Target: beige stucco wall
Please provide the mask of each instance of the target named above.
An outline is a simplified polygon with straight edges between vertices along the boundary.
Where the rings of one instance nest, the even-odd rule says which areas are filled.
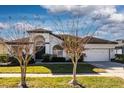
[[[7,47],[5,45],[1,44],[0,45],[0,54],[7,54],[8,52]]]

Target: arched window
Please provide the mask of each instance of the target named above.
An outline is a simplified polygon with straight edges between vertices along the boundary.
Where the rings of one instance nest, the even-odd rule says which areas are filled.
[[[55,45],[53,48],[53,54],[58,56],[59,57],[63,57],[63,48],[59,45]]]
[[[45,43],[45,38],[43,36],[39,35],[35,37],[34,40],[36,46],[38,45],[42,46],[41,45],[43,46]]]

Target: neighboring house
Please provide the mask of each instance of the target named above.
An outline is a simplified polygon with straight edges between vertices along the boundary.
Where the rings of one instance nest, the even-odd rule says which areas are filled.
[[[123,39],[122,39],[115,40],[118,42],[118,44],[115,48],[116,50],[116,54],[124,54],[124,40]]]
[[[3,54],[7,54],[8,52],[8,50],[6,46],[5,45],[4,43],[3,45],[3,40],[4,39],[0,38],[0,55]]]
[[[39,51],[35,54],[34,58],[37,59],[42,59],[42,55],[45,54],[54,54],[60,57],[64,57],[68,58],[68,57],[61,46],[60,45],[63,41],[60,35],[53,34],[52,31],[51,31],[44,29],[34,29],[36,30],[32,30],[28,31],[28,32],[30,36],[30,38],[24,38],[20,40],[26,40],[32,42],[34,42],[33,45],[34,46],[36,51],[38,50]],[[109,61],[113,58],[115,57],[115,47],[117,44],[117,42],[115,42],[111,41],[98,38],[94,37],[91,37],[88,43],[86,44],[85,49],[86,49],[85,52],[84,61],[98,61],[100,62],[105,61]],[[85,39],[89,38],[88,36],[83,39]],[[17,41],[19,41],[18,39]]]

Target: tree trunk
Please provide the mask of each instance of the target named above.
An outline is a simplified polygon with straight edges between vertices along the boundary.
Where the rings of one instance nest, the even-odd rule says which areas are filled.
[[[73,80],[76,81],[76,76],[77,64],[74,64],[73,67]]]
[[[72,80],[68,83],[73,85],[74,85],[74,86],[78,84],[76,77],[77,64],[78,63],[74,63],[73,66],[73,73]]]
[[[21,66],[21,78],[20,87],[23,88],[27,88],[26,79],[26,66]]]
[[[73,75],[72,80],[68,83],[74,86],[75,87],[85,88],[85,86],[79,83],[78,82],[76,76],[77,67],[77,63],[74,63],[73,66]]]

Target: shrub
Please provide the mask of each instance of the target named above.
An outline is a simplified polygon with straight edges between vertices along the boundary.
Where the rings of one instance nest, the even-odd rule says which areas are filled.
[[[56,55],[49,54],[45,54],[42,56],[43,60],[42,62],[51,62],[52,57],[55,57]]]
[[[85,56],[81,55],[78,61],[79,62],[83,62],[84,61],[84,57]]]
[[[9,57],[8,59],[9,60],[7,61],[12,63],[9,65],[18,66],[20,65],[18,61],[15,57],[11,56],[13,57]],[[32,56],[28,64],[34,64],[35,62],[33,57]],[[31,56],[31,55],[30,54],[30,56]]]
[[[33,57],[32,56],[29,62],[29,64],[35,64],[35,61]],[[31,55],[30,54],[30,56],[31,56]]]
[[[7,61],[12,63],[9,65],[18,66],[19,64],[19,63],[17,59],[15,57],[11,56],[7,59],[9,60]]]
[[[52,60],[50,61],[55,62],[66,62],[66,59],[63,57],[52,57]]]
[[[42,62],[65,62],[66,61],[64,57],[57,57],[56,55],[50,54],[45,54],[42,56],[43,60]]]
[[[72,60],[70,58],[65,61],[67,62],[72,62]]]
[[[116,54],[115,57],[115,61],[119,62],[124,63],[124,54]]]
[[[114,62],[116,61],[115,58],[112,58],[111,61]]]
[[[1,54],[0,57],[0,62],[5,63],[9,62],[7,61],[8,59],[8,55],[6,54]]]
[[[55,55],[49,54],[45,54],[42,56],[43,60],[42,62],[71,62],[71,59],[66,60],[64,57],[58,57]],[[82,55],[78,61],[80,62],[83,62],[83,57]]]

